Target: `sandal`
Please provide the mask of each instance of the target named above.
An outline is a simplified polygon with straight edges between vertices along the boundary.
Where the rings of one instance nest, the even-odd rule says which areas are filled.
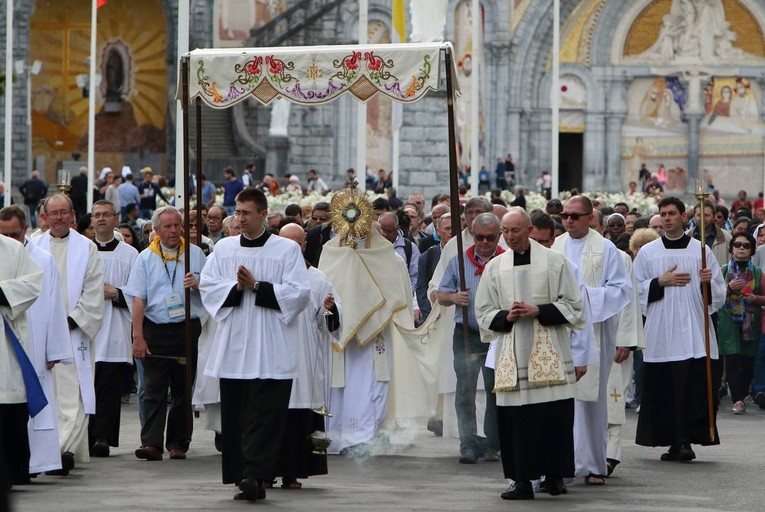
[[[601,486],[605,485],[605,480],[603,476],[594,474],[588,474],[584,480],[586,485]]]
[[[281,488],[285,489],[298,490],[302,488],[302,483],[301,483],[294,479],[282,479],[282,483]]]
[[[621,462],[619,461],[614,459],[608,458],[607,459],[607,476],[610,477],[618,464]]]

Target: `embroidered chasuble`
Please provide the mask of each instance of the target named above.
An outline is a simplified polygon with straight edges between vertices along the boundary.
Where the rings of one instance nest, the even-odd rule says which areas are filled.
[[[584,328],[585,316],[577,281],[562,255],[547,249],[530,240],[529,263],[525,264],[522,258],[516,265],[517,253],[509,252],[493,259],[485,268],[476,297],[476,312],[481,330],[482,340],[487,343],[500,336],[495,358],[495,388],[498,406],[516,406],[561,400],[573,397],[575,393],[575,375],[571,347],[570,328]],[[517,299],[540,306],[540,315],[534,319],[522,318],[509,325],[504,317]],[[549,324],[547,318],[556,317],[554,324]]]

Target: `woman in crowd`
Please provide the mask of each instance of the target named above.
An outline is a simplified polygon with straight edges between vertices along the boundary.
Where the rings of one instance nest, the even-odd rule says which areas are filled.
[[[757,352],[762,331],[761,316],[761,306],[765,305],[765,286],[761,269],[752,263],[752,257],[755,253],[755,238],[747,232],[734,233],[729,243],[730,261],[721,269],[728,285],[725,305],[720,309],[718,319],[718,343],[720,355],[724,357],[726,376],[733,404],[732,410],[733,414],[742,414],[747,410],[743,400],[749,393],[749,387],[753,376],[754,362]]]

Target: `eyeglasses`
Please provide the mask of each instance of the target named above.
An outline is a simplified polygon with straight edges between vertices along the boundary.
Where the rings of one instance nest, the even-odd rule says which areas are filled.
[[[222,217],[215,216],[211,216],[209,214],[206,218],[208,219],[206,220],[211,220],[222,221]]]
[[[58,218],[62,218],[71,213],[70,211],[58,211],[54,212],[46,212],[46,214],[50,217]]]
[[[498,235],[494,234],[485,235],[479,234],[475,234],[473,239],[477,242],[483,242],[481,241],[495,242],[497,239]]]
[[[591,215],[587,213],[575,213],[577,212],[571,213],[564,212],[559,215],[560,216],[562,220],[568,220],[569,218],[574,221],[578,221],[582,218]]]
[[[108,212],[97,212],[92,214],[92,218],[94,219],[107,218],[114,216],[116,214],[106,211]]]
[[[315,222],[325,222],[330,218],[328,217],[322,217],[314,215],[310,218]]]
[[[749,249],[751,248],[751,244],[747,242],[733,242],[732,246],[735,248],[740,248]]]

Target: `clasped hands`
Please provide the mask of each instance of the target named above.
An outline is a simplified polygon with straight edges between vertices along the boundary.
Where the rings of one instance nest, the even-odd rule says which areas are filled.
[[[254,277],[250,271],[244,266],[240,265],[237,271],[236,279],[237,281],[237,291],[250,290],[254,290],[255,286],[258,281]]]
[[[659,285],[663,287],[670,286],[682,287],[690,283],[691,277],[690,273],[686,272],[676,272],[677,268],[677,265],[671,265],[665,273],[659,276]],[[709,267],[699,270],[700,281],[705,284],[710,282],[712,278],[712,271]]]
[[[510,322],[514,322],[520,318],[533,318],[539,316],[539,310],[538,306],[521,301],[514,301],[506,318]]]

